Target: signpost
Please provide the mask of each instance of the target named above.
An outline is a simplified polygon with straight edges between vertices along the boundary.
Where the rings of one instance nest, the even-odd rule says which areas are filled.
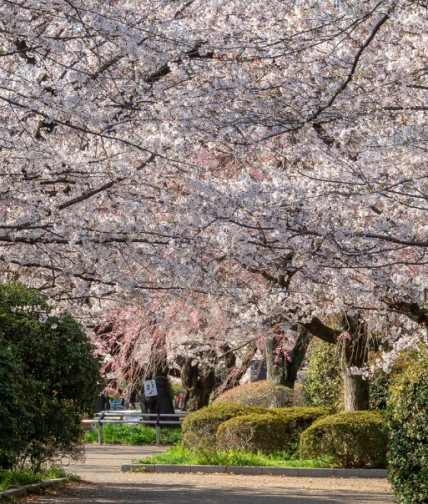
[[[144,389],[144,393],[145,397],[154,397],[158,395],[156,384],[156,380],[145,380],[143,383]]]

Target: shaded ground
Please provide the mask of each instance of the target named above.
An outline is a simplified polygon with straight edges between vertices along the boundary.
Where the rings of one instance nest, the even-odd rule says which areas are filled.
[[[32,498],[32,502],[39,504],[61,504],[87,503],[102,504],[168,504],[239,504],[346,504],[390,504],[394,501],[389,484],[383,479],[302,478],[263,476],[249,476],[225,474],[129,473],[121,473],[120,468],[123,463],[130,463],[134,457],[166,450],[154,447],[89,446],[87,450],[87,460],[85,464],[71,465],[66,468],[68,472],[80,475],[86,481],[59,491]]]

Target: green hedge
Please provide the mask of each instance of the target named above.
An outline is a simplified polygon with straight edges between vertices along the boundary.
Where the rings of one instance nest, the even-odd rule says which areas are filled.
[[[263,414],[251,414],[232,418],[222,423],[217,430],[217,446],[227,449],[241,449],[256,452],[271,453],[281,451],[294,451],[297,446],[300,434],[317,419],[329,413],[328,408],[312,408],[296,407],[275,409]]]
[[[325,417],[313,423],[300,437],[299,452],[301,458],[314,458],[326,456],[332,457],[333,464],[338,467],[359,467],[386,468],[386,459],[388,439],[386,425],[379,413],[368,411],[354,411]]]
[[[241,404],[226,402],[212,405],[191,413],[183,420],[182,428],[183,442],[184,446],[191,447],[214,447],[216,442],[216,432],[219,425],[231,418],[242,415],[247,415],[253,413],[264,413],[268,410],[265,408],[248,406]]]
[[[269,381],[263,380],[234,387],[222,394],[213,401],[213,405],[223,402],[233,402],[250,406],[261,406],[269,408],[284,407],[299,406],[303,406],[302,384],[296,383],[294,390],[281,385],[271,385]]]
[[[428,350],[424,348],[398,379],[390,390],[390,396],[387,408],[387,418],[390,435],[390,450],[388,457],[390,468],[389,477],[393,490],[399,497],[400,502],[404,504],[416,504],[428,502]]]

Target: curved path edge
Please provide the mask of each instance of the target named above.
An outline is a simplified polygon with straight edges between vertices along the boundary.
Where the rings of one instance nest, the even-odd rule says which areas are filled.
[[[32,484],[9,489],[7,490],[0,491],[0,500],[11,497],[20,497],[35,492],[40,489],[52,487],[59,487],[64,486],[67,481],[69,481],[69,478],[54,478],[56,479],[47,480]]]
[[[154,472],[169,473],[173,472],[178,473],[226,473],[233,474],[282,476],[303,477],[320,477],[324,478],[328,477],[349,478],[387,478],[387,470],[383,469],[349,469],[327,468],[292,468],[252,466],[223,466],[201,465],[149,464],[125,464],[121,466],[121,472]]]

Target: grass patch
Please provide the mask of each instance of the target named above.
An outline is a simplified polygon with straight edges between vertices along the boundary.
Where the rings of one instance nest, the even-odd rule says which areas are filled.
[[[166,453],[156,455],[135,461],[135,463],[144,464],[175,464],[198,465],[224,465],[247,466],[264,466],[287,467],[331,467],[331,460],[322,459],[304,460],[300,459],[297,454],[285,452],[278,452],[268,455],[259,452],[255,453],[239,450],[192,450],[179,445],[170,447]]]
[[[147,445],[156,444],[156,428],[141,425],[108,424],[103,426],[103,442],[107,444]],[[160,444],[165,445],[172,445],[177,443],[182,440],[181,427],[175,428],[165,427],[160,430]],[[92,429],[85,434],[85,443],[98,443],[98,427]]]
[[[12,488],[36,483],[52,479],[68,477],[63,468],[54,466],[35,473],[29,469],[25,469],[13,471],[0,471],[0,491],[3,491]]]

